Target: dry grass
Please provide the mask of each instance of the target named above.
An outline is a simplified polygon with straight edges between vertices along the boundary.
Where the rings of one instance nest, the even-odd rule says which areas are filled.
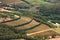
[[[29,22],[31,19],[27,17],[22,17],[22,18],[16,21],[5,23],[6,24],[12,26],[20,24],[27,22]]]
[[[32,22],[28,24],[17,28],[18,29],[23,29],[30,28],[37,24],[39,24],[39,23],[33,20]]]
[[[42,24],[39,26],[38,26],[35,28],[26,32],[31,33],[39,31],[42,31],[50,28],[49,27],[49,26]]]

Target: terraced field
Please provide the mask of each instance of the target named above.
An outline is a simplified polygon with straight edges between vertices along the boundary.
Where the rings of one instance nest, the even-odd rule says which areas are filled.
[[[48,29],[50,29],[49,26],[42,24],[33,29],[27,31],[27,33],[33,33],[38,31],[42,31]]]
[[[30,28],[36,26],[36,28],[27,31],[27,33],[37,32],[37,31],[42,31],[42,30],[48,29],[49,27],[43,24],[39,25],[39,23],[34,20],[32,20],[31,18],[28,18],[28,17],[21,17],[21,19],[12,22],[8,22],[4,24],[10,25],[9,26],[15,26],[15,25],[20,25],[25,23],[30,22],[30,23],[21,26],[23,26],[17,27],[18,30],[20,30],[20,29],[29,29]],[[32,21],[31,21],[32,20]],[[31,22],[30,21],[31,21]],[[37,26],[36,26],[37,25]]]
[[[16,27],[16,30],[23,30],[27,33],[33,33],[39,31],[41,31],[51,28],[43,23],[46,23],[47,21],[42,18],[42,21],[40,17],[41,16],[37,17],[37,16],[33,14],[33,19],[29,17],[23,16],[20,17],[20,19],[14,21],[3,23],[9,26]],[[12,12],[9,13],[15,15],[21,16],[20,15],[20,13],[16,11],[12,11]],[[43,22],[43,20],[44,20],[44,21]]]
[[[48,20],[48,18],[45,18],[45,16],[47,16],[47,15],[45,15],[44,13],[50,13],[50,11],[52,10],[53,7],[55,6],[54,3],[47,2],[42,0],[0,0],[0,1],[2,1],[2,4],[3,4],[0,9],[2,9],[0,10],[0,18],[1,20],[0,20],[0,34],[1,36],[0,36],[0,39],[6,40],[5,39],[10,40],[10,39],[19,39],[22,38],[27,40],[35,40],[35,38],[33,38],[32,37],[30,38],[30,36],[29,35],[32,35],[36,37],[38,36],[41,36],[43,38],[42,36],[46,37],[46,36],[50,36],[51,35],[51,36],[54,36],[56,34],[60,36],[60,34],[58,33],[57,32],[60,32],[58,27],[58,29],[56,29],[57,30],[57,32],[55,32],[56,31],[50,28],[55,28],[56,26],[52,24],[52,22],[48,22],[50,19]],[[11,10],[11,9],[4,9],[4,8],[2,8],[2,6],[5,7],[5,6],[8,6],[10,8],[11,7],[11,8],[14,8],[14,10]],[[54,16],[51,14],[51,16],[48,15],[48,16],[52,18]],[[11,4],[12,6],[10,6]],[[47,12],[48,10],[49,12]],[[58,15],[55,15],[58,16]],[[54,19],[55,17],[53,18]],[[10,4],[8,5],[8,4]],[[27,9],[25,10],[25,9]],[[53,9],[54,10],[54,9]],[[52,12],[51,12],[52,13]],[[55,12],[54,12],[55,13]],[[43,14],[44,14],[44,15]],[[45,15],[45,16],[44,16]],[[51,17],[52,16],[52,17]],[[59,16],[60,17],[60,16]],[[57,18],[57,17],[56,17]],[[58,18],[59,19],[59,18]],[[39,38],[40,38],[40,37]],[[37,39],[38,40],[38,39]]]
[[[27,17],[25,18],[21,17],[21,19],[11,22],[5,23],[5,24],[13,26],[16,25],[25,23],[30,21],[31,19]]]
[[[18,30],[21,30],[21,29],[30,29],[28,31],[26,31],[27,33],[37,32],[37,31],[41,31],[50,28],[46,25],[39,23],[34,20],[28,17],[24,17],[22,16],[20,19],[14,21],[11,21],[11,22],[7,22],[3,24],[9,25],[8,26],[19,26],[19,27],[17,27]],[[15,13],[15,14],[19,12],[14,11],[12,13]],[[36,26],[36,27],[35,26]],[[34,27],[35,27],[35,28]],[[33,28],[33,29],[32,29]],[[30,30],[31,29],[31,30]]]

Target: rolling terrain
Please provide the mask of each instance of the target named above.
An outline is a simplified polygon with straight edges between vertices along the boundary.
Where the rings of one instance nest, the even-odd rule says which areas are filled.
[[[59,7],[60,4],[55,2],[54,4],[54,2],[50,2],[42,0],[0,0],[0,2],[3,2],[1,3],[0,4],[0,10],[1,8],[0,13],[0,20],[1,18],[0,23],[0,36],[1,34],[0,39],[3,40],[17,39],[35,40],[40,40],[41,37],[41,40],[49,39],[51,35],[52,38],[56,37],[55,38],[57,37],[55,36],[59,36],[60,38],[60,31],[59,30],[60,28],[57,28],[57,26],[53,24],[60,23],[59,19],[60,21],[59,9],[60,11],[60,5]],[[31,35],[33,36],[30,36]]]

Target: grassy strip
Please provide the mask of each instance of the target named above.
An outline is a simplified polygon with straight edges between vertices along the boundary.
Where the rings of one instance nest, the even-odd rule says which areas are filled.
[[[59,34],[60,32],[60,28],[56,28],[56,30]]]
[[[46,21],[44,21],[41,19],[34,17],[34,21],[35,20],[40,23],[40,22],[47,25],[51,28],[54,28],[55,26],[53,24]]]

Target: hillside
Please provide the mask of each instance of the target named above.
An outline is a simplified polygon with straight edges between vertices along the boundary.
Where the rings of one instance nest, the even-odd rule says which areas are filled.
[[[18,4],[22,6],[22,5],[25,6],[23,5],[29,6],[29,4],[21,0],[0,0],[3,4]]]
[[[20,0],[0,0],[1,2],[6,3],[18,2],[20,2]]]
[[[59,37],[60,39],[60,33],[59,28],[60,30],[60,23],[59,25],[60,21],[60,11],[59,13],[60,9],[60,3],[58,2],[50,2],[53,0],[48,1],[50,0],[45,1],[47,0],[0,0],[0,40],[12,40],[16,39],[17,40],[17,39],[22,40],[20,39],[29,40],[41,40],[39,39],[44,40],[46,40]],[[28,36],[31,35],[33,36]]]

